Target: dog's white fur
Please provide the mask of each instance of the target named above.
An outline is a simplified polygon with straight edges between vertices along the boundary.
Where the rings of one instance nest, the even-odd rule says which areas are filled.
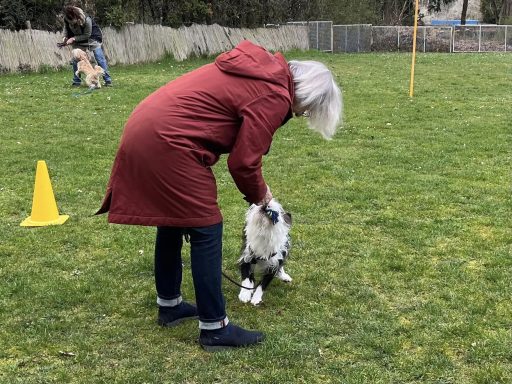
[[[278,212],[279,216],[276,224],[273,224],[271,220],[261,211],[261,206],[251,205],[246,214],[246,224],[244,229],[246,237],[247,244],[246,251],[250,247],[259,259],[270,259],[271,254],[279,254],[286,249],[286,245],[290,228],[290,226],[283,218],[284,211],[280,203],[273,198],[268,205],[269,209]],[[250,260],[248,252],[244,252],[244,261],[249,262]]]
[[[92,66],[87,55],[83,50],[77,48],[72,50],[72,54],[73,58],[77,61],[77,70],[75,73],[77,77],[82,73],[86,76],[85,80],[86,84],[89,88],[101,88],[100,80],[100,76],[104,74],[104,70],[98,65]]]
[[[266,215],[261,206],[252,204],[247,211],[244,231],[246,243],[238,263],[251,263],[252,260],[256,260],[255,266],[257,271],[262,272],[270,270],[274,271],[276,277],[285,282],[291,282],[292,278],[284,271],[284,267],[280,263],[283,259],[283,255],[288,253],[290,246],[290,242],[289,233],[291,225],[284,217],[285,212],[278,200],[272,199],[268,205],[268,207],[279,214],[277,223],[273,224],[269,217]],[[242,288],[239,294],[239,299],[246,303],[250,301],[253,305],[257,305],[262,302],[263,288],[260,284],[255,290]],[[249,288],[254,288],[254,282],[247,278],[242,281],[242,286]]]

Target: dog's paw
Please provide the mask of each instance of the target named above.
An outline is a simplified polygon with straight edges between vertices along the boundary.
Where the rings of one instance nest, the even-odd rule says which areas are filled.
[[[262,301],[263,291],[260,285],[255,291],[252,297],[251,302],[255,306],[260,304]]]
[[[251,299],[253,293],[253,289],[249,289],[241,288],[240,292],[238,297],[241,302],[248,303]],[[248,279],[246,279],[240,284],[243,286],[248,288],[252,288],[254,287],[254,283]]]
[[[242,288],[240,292],[238,297],[240,301],[244,303],[248,303],[251,299],[252,295],[251,290],[246,289]]]
[[[288,283],[292,281],[292,280],[291,276],[287,274],[284,270],[285,269],[280,269],[278,273],[277,278],[284,282]]]

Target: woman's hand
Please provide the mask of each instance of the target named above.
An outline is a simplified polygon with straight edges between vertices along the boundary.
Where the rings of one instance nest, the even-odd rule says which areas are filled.
[[[266,206],[272,200],[273,196],[268,185],[267,186],[267,190],[265,196],[262,201],[257,204],[258,205]]]
[[[66,41],[66,45],[68,45],[72,44],[75,40],[75,39],[76,38],[72,37],[70,38]]]

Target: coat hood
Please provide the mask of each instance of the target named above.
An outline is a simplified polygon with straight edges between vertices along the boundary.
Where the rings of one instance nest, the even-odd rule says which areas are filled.
[[[216,66],[223,72],[239,76],[263,80],[282,86],[289,90],[291,100],[293,95],[293,84],[290,72],[286,61],[280,53],[272,54],[260,46],[256,45],[249,41],[243,41],[233,49],[218,56],[215,61]]]

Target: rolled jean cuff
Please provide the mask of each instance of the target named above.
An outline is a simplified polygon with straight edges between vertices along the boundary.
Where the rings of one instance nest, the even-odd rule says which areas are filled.
[[[222,328],[228,325],[229,321],[228,317],[226,316],[225,318],[219,321],[211,322],[205,322],[200,320],[199,323],[199,328],[205,330],[214,330]]]
[[[173,307],[179,305],[182,301],[182,296],[180,295],[175,298],[171,299],[164,299],[157,296],[157,303],[159,306],[166,307]]]

